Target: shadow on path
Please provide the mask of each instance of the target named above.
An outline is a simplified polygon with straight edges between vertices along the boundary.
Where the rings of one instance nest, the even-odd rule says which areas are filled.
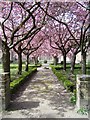
[[[11,102],[10,106],[9,107],[8,111],[14,111],[18,110],[27,109],[35,108],[39,106],[39,102],[37,102],[29,101],[31,102],[27,101],[25,102]]]
[[[68,93],[60,83],[57,78],[50,69],[47,69],[42,68],[38,69],[37,73],[29,79],[25,84],[20,87],[19,91],[17,91],[17,93],[12,96],[12,98],[10,106],[8,110],[9,111],[6,111],[3,117],[6,118],[16,118],[17,116],[17,120],[19,118],[66,118],[80,118],[85,117],[83,118],[87,117],[85,116],[78,115],[76,111],[75,110],[75,106],[70,103],[70,93]]]

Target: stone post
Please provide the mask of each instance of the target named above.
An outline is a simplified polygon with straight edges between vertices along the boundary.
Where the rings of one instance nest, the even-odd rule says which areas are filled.
[[[1,83],[1,90],[2,104],[2,110],[8,109],[7,108],[10,102],[10,82],[9,73],[7,72],[4,73],[3,74],[2,72],[0,81]]]
[[[77,100],[76,105],[77,109],[79,109],[83,107],[85,108],[89,107],[90,93],[89,95],[90,85],[90,75],[77,75],[76,90],[77,88]]]

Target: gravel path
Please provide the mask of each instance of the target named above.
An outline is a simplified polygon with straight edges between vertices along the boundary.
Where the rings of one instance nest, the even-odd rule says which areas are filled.
[[[88,117],[84,115],[77,114],[77,112],[75,108],[76,107],[72,105],[69,100],[70,98],[70,94],[66,92],[66,91],[64,88],[57,79],[57,78],[52,72],[50,69],[46,69],[42,68],[40,69],[38,69],[38,71],[30,80],[25,83],[15,95],[13,95],[10,106],[9,110],[4,112],[3,114],[3,118],[83,118],[87,117],[86,118]]]

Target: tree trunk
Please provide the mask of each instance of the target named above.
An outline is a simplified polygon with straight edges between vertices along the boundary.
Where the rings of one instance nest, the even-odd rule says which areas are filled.
[[[2,84],[2,88],[3,92],[2,90],[3,94],[1,94],[2,96],[2,104],[3,102],[2,110],[6,110],[9,106],[10,102],[10,50],[7,45],[3,44],[2,45],[2,60],[3,70],[4,74],[2,74],[2,82],[1,80]]]
[[[26,66],[25,71],[28,71],[28,67],[29,61],[29,55],[27,55]]]
[[[75,64],[76,58],[76,54],[73,54],[71,61],[71,72],[73,75],[74,71]]]
[[[13,51],[11,51],[10,54],[10,61],[12,64],[13,60]]]
[[[19,52],[18,57],[18,74],[21,75],[22,73],[22,52]]]
[[[34,59],[35,65],[39,64],[38,63],[38,58],[36,56]]]
[[[81,55],[81,59],[82,57],[81,61],[82,67],[81,65],[82,69],[82,74],[86,74],[86,52],[83,52]]]
[[[7,45],[2,44],[2,58],[3,70],[4,72],[8,72],[9,74],[9,79],[10,77],[10,54],[9,49]]]
[[[63,68],[66,72],[66,54],[64,54],[63,57]]]
[[[54,65],[57,65],[58,61],[58,59],[56,55],[54,58]]]

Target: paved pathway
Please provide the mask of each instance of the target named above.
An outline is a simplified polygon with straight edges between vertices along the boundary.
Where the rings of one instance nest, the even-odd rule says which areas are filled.
[[[55,75],[54,75],[50,69],[45,69],[40,68],[36,74],[32,78],[32,79],[25,83],[15,95],[13,95],[11,102],[11,104],[9,110],[4,112],[3,115],[4,118],[59,118],[66,117],[77,118],[81,117],[83,118],[88,116],[82,116],[78,114],[77,113],[74,106],[71,103],[70,105],[69,99],[70,95],[66,91],[64,88],[57,79]]]

